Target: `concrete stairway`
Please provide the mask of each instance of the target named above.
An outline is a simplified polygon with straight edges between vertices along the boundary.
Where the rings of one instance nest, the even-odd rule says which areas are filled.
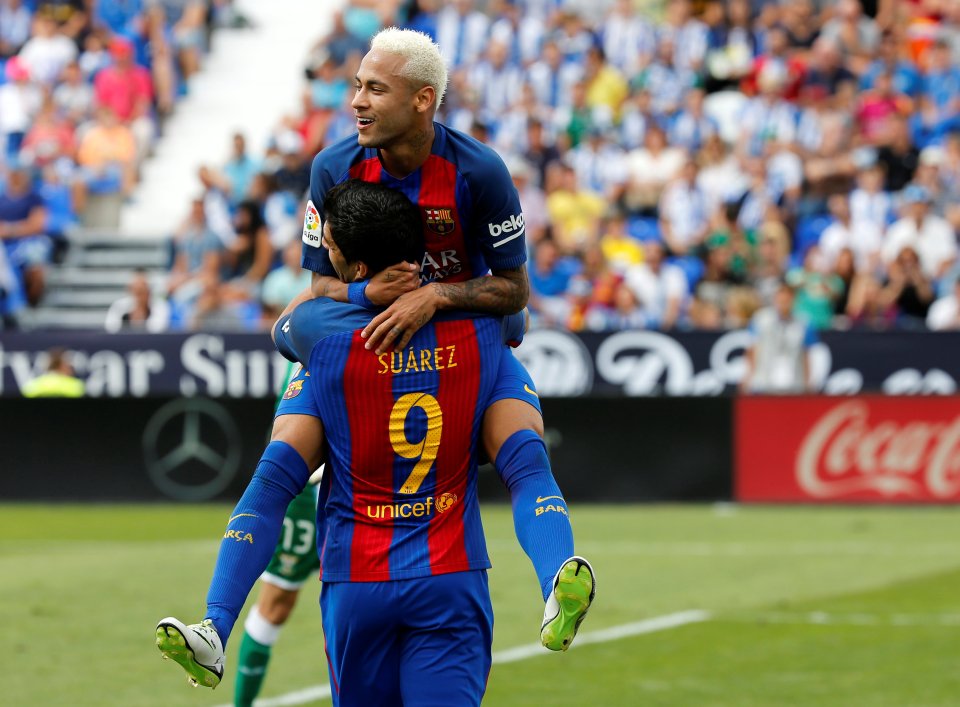
[[[175,113],[166,124],[154,155],[144,165],[142,182],[120,214],[120,231],[129,238],[168,236],[188,211],[190,199],[200,191],[197,170],[203,164],[218,166],[227,160],[233,132],[240,131],[246,135],[251,152],[257,155],[261,152],[271,131],[283,115],[300,113],[300,95],[305,85],[303,70],[310,47],[330,30],[333,13],[345,4],[345,0],[237,0],[237,8],[253,21],[253,29],[221,29],[215,34],[213,47],[200,73],[191,80],[188,95],[178,103]]]
[[[102,330],[107,309],[116,300],[124,295],[133,269],[144,267],[155,290],[162,288],[169,268],[169,245],[166,239],[125,239],[112,234],[93,232],[82,232],[73,237],[71,248],[62,264],[48,272],[47,294],[40,306],[34,310],[25,310],[20,319],[23,329],[58,328]]]

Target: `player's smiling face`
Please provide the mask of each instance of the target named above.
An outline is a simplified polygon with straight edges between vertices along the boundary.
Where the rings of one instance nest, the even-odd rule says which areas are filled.
[[[362,147],[387,148],[408,136],[415,129],[420,113],[417,109],[417,92],[408,80],[399,73],[407,59],[394,54],[373,50],[364,57],[357,73],[355,84],[356,93],[352,105],[357,119],[358,141]]]

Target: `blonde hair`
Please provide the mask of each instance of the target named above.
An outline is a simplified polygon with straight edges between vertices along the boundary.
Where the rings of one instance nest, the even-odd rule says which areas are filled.
[[[419,31],[389,27],[378,32],[371,41],[371,50],[377,50],[397,55],[407,59],[401,70],[401,75],[414,83],[433,87],[436,94],[436,102],[435,109],[440,105],[445,94],[448,80],[448,73],[438,45],[427,35]]]

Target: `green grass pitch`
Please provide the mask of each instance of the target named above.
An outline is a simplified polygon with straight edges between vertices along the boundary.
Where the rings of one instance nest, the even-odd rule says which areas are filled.
[[[764,705],[917,706],[960,704],[960,511],[946,508],[828,508],[701,506],[574,506],[571,511],[580,552],[592,560],[598,576],[598,598],[580,634],[696,608],[710,613],[707,620],[657,632],[582,645],[568,652],[493,666],[485,705]],[[35,706],[220,705],[231,701],[239,628],[229,646],[225,682],[214,692],[191,689],[176,664],[161,661],[154,643],[154,623],[168,613],[190,621],[200,619],[217,543],[230,510],[227,506],[93,506],[0,504],[0,617],[3,628],[1,704]],[[516,544],[508,507],[487,506],[484,520],[494,567],[489,576],[496,616],[495,652],[536,642],[542,605],[530,565]],[[275,652],[263,697],[278,696],[327,682],[317,606],[318,584],[310,583]]]

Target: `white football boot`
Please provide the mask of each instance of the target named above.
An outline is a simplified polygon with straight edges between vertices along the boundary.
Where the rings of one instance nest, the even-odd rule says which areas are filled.
[[[198,624],[186,625],[174,617],[166,617],[158,623],[156,631],[156,643],[164,659],[171,659],[180,664],[186,672],[188,682],[195,687],[202,686],[214,688],[220,683],[224,673],[224,652],[220,638],[211,621],[207,619]]]

